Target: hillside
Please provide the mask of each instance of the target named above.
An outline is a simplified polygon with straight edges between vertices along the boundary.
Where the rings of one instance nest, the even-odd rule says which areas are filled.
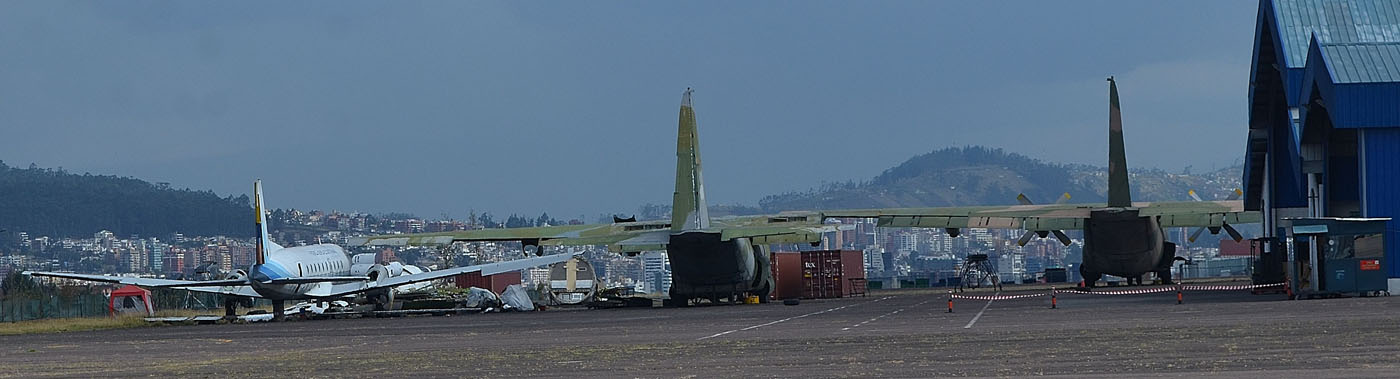
[[[758,203],[763,213],[790,210],[897,207],[919,207],[1015,204],[1017,194],[1024,193],[1037,203],[1052,202],[1067,191],[1076,203],[1104,202],[1107,189],[1106,169],[1100,167],[1054,164],[997,149],[981,147],[962,147],[942,149],[914,157],[867,181],[830,184],[803,192],[793,192],[765,197]],[[1203,174],[1169,173],[1159,170],[1135,170],[1130,173],[1134,201],[1190,201],[1187,191],[1194,188],[1206,199],[1223,198],[1239,185],[1241,167],[1237,166]]]
[[[170,234],[252,236],[250,201],[246,195],[221,198],[212,192],[170,188],[167,184],[154,184],[134,178],[112,176],[69,173],[60,169],[45,169],[32,166],[25,169],[9,167],[0,161],[0,228],[12,232],[27,232],[30,236],[73,237],[90,237],[97,231],[108,230],[123,238],[134,234],[144,237],[165,237]]]

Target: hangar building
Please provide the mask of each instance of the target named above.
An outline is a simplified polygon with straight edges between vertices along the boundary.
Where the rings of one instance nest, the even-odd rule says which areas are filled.
[[[1284,237],[1285,217],[1395,217],[1386,227],[1385,269],[1394,289],[1400,282],[1400,0],[1261,0],[1257,17],[1249,88],[1248,141],[1243,179],[1246,209],[1263,211],[1265,236]]]

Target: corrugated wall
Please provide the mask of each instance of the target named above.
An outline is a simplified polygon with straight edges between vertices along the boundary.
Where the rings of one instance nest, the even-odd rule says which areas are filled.
[[[1388,217],[1400,219],[1400,128],[1370,128],[1362,131],[1363,137],[1365,160],[1364,164],[1366,193],[1365,206],[1365,217]],[[1400,278],[1400,220],[1392,220],[1387,225],[1385,262],[1389,277]]]
[[[1336,86],[1335,99],[1329,99],[1329,110],[1332,114],[1337,127],[1352,128],[1394,127],[1400,124],[1400,86],[1395,83],[1370,83],[1368,84],[1344,84]]]

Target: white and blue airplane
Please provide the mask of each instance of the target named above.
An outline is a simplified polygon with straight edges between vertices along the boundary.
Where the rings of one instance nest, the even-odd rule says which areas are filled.
[[[255,262],[249,269],[236,271],[223,280],[195,281],[31,271],[24,273],[30,275],[163,288],[170,288],[229,295],[224,303],[227,316],[235,316],[238,296],[270,299],[274,306],[274,317],[280,319],[285,311],[285,300],[334,300],[363,295],[374,300],[377,306],[392,304],[394,287],[475,272],[487,275],[552,264],[570,259],[573,255],[568,253],[534,257],[495,263],[454,268],[427,272],[392,275],[389,269],[381,265],[370,267],[365,275],[351,275],[352,264],[342,247],[334,244],[322,244],[284,248],[271,240],[265,223],[261,181],[254,183],[254,208],[259,236],[256,241]]]

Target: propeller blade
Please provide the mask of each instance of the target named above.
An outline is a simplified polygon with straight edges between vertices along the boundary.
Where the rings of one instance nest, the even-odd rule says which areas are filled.
[[[1031,239],[1034,234],[1034,231],[1026,231],[1024,235],[1019,238],[1017,242],[1018,246],[1025,246]]]
[[[1063,245],[1068,246],[1072,244],[1072,240],[1063,232],[1060,230],[1052,230],[1052,232],[1056,237]]]
[[[1070,193],[1066,192],[1062,194],[1062,196],[1054,203],[1057,204],[1064,204],[1068,202],[1071,198]]]
[[[1201,234],[1206,231],[1207,227],[1201,227],[1197,229],[1188,237],[1188,242],[1192,242],[1196,241]]]
[[[1234,241],[1239,242],[1243,240],[1242,236],[1237,230],[1227,223],[1223,223],[1222,226],[1225,230],[1231,237]]]
[[[1196,201],[1201,202],[1199,201],[1204,201],[1193,189],[1188,191],[1189,196]]]
[[[1023,194],[1018,194],[1017,198],[1018,202],[1022,205],[1033,205],[1033,203],[1027,196],[1022,193]]]
[[[1242,190],[1236,188],[1233,192],[1227,199],[1232,201],[1234,200],[1238,200],[1243,194]]]

